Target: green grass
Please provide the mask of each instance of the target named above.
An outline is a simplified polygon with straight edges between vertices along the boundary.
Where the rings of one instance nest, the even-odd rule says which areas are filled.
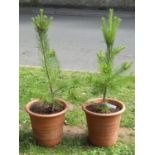
[[[20,152],[26,153],[32,155],[73,155],[134,155],[134,144],[125,144],[124,142],[118,141],[117,144],[111,147],[96,147],[92,145],[88,142],[86,137],[65,138],[63,138],[60,144],[54,148],[47,148],[35,145],[35,140],[34,142],[33,136],[31,132],[25,132],[27,133],[21,132],[20,135],[21,146],[20,147]]]
[[[20,91],[19,95],[20,103],[20,109],[19,114],[20,118],[19,123],[20,121],[20,153],[25,153],[35,155],[54,154],[73,155],[71,154],[84,155],[86,154],[91,155],[134,155],[134,142],[131,144],[126,144],[122,141],[118,141],[118,142],[115,146],[106,148],[100,148],[89,145],[86,138],[76,138],[68,139],[64,138],[61,143],[55,149],[51,149],[42,147],[35,145],[31,130],[30,120],[28,115],[25,111],[25,106],[28,101],[33,98],[45,98],[49,96],[48,91],[48,87],[47,80],[43,73],[41,69],[37,68],[28,68],[20,67]],[[101,97],[103,95],[96,92],[98,91],[93,91],[91,87],[95,73],[91,73],[70,71],[64,71],[64,80],[66,84],[66,87],[64,91],[62,91],[60,97],[65,100],[69,102],[74,105],[72,110],[67,112],[65,116],[65,120],[69,125],[78,126],[86,126],[86,122],[84,113],[81,109],[81,105],[87,100],[91,98]],[[134,128],[134,76],[125,76],[120,78],[123,82],[119,85],[119,89],[109,92],[108,97],[116,98],[124,102],[126,106],[126,110],[122,117],[121,126],[123,127]]]

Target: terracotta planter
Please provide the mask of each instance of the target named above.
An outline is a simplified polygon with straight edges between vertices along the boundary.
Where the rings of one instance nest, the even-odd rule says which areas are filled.
[[[110,146],[116,143],[118,136],[119,124],[120,126],[121,113],[124,112],[125,108],[125,105],[120,101],[112,99],[105,99],[110,103],[112,103],[120,107],[122,109],[119,111],[114,113],[104,114],[92,112],[87,109],[87,106],[93,103],[102,103],[104,99],[100,98],[96,98],[98,99],[93,99],[88,101],[82,105],[82,108],[85,112],[87,121],[88,131],[88,135],[89,141],[93,144],[97,146]]]
[[[64,110],[58,113],[54,114],[38,114],[31,111],[30,110],[31,105],[38,102],[40,100],[33,100],[29,102],[26,106],[26,110],[29,114],[31,121],[31,123],[33,131],[34,136],[37,144],[45,146],[52,147],[58,144],[61,140],[61,139],[63,132],[64,117],[66,110],[67,112],[68,107],[67,103],[64,101],[59,99],[60,103],[61,103],[65,106]]]

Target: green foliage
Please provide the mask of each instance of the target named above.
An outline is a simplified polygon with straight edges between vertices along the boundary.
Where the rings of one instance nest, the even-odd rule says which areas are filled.
[[[44,16],[44,10],[42,9],[40,9],[40,14],[36,15],[38,16],[32,17],[32,20],[35,25],[36,29],[39,34],[42,33],[46,33],[48,30],[49,26],[51,22],[51,18],[46,16],[45,14]]]
[[[102,112],[106,113],[109,112],[109,106],[107,104],[103,104],[102,106],[102,110],[101,108]]]
[[[114,58],[125,48],[124,46],[114,47],[114,43],[117,31],[120,24],[121,19],[118,17],[113,15],[113,9],[110,9],[109,12],[108,22],[103,16],[102,19],[102,28],[104,39],[106,43],[106,47],[107,47],[106,51],[102,50],[99,51],[97,55],[99,65],[99,69],[100,73],[96,75],[96,78],[94,79],[95,83],[95,87],[96,87],[100,88],[98,90],[103,93],[103,99],[105,99],[106,98],[107,90],[112,89],[120,83],[118,76],[122,73],[130,68],[131,64],[132,63],[125,62],[121,64],[118,68],[114,68],[113,66]]]
[[[70,125],[78,125],[82,126],[85,125],[85,121],[86,121],[84,113],[81,110],[81,103],[83,103],[87,100],[91,98],[102,95],[100,90],[97,90],[101,87],[96,87],[96,89],[91,89],[94,84],[95,80],[91,80],[96,77],[96,73],[81,72],[75,71],[66,71],[62,72],[63,75],[62,80],[66,82],[67,87],[65,87],[60,91],[62,99],[69,101],[72,105],[73,110],[67,112],[65,116],[65,118],[69,124]],[[38,68],[27,68],[24,67],[20,68],[20,88],[19,93],[20,91],[20,98],[19,96],[20,102],[20,117],[21,123],[26,125],[27,126],[29,125],[30,121],[28,116],[25,112],[25,105],[30,99],[34,98],[38,98],[42,97],[42,99],[48,98],[49,94],[47,90],[48,85],[48,81],[42,69]],[[117,79],[117,84],[119,80],[119,91],[118,91],[114,89],[110,89],[107,97],[116,98],[122,100],[126,105],[126,110],[123,114],[122,120],[121,122],[121,126],[126,127],[134,127],[134,108],[135,110],[134,101],[134,77],[130,75],[131,76],[119,76]]]
[[[40,9],[40,13],[36,16],[32,18],[32,21],[35,26],[35,29],[37,33],[39,47],[42,55],[42,66],[44,71],[46,75],[47,76],[50,93],[50,99],[46,98],[46,100],[49,100],[49,102],[55,103],[55,97],[59,91],[61,88],[62,90],[62,76],[58,60],[57,61],[56,52],[55,53],[54,49],[50,49],[48,41],[47,33],[51,22],[51,18],[44,15],[44,13],[43,9]]]

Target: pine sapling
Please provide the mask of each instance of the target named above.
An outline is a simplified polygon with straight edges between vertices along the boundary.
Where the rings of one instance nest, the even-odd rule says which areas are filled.
[[[113,66],[114,60],[114,58],[125,48],[124,46],[114,47],[114,43],[117,31],[120,24],[121,20],[118,16],[114,16],[113,13],[113,9],[109,9],[109,12],[108,21],[106,21],[105,17],[102,17],[102,29],[103,35],[106,45],[106,51],[102,50],[99,51],[97,55],[98,59],[100,73],[99,74],[98,81],[98,85],[103,94],[103,102],[105,102],[107,91],[112,87],[117,84],[117,77],[122,73],[130,68],[131,64],[132,63],[125,62],[120,65],[121,66],[115,69]],[[111,107],[108,103],[104,103],[103,106],[102,110],[103,112],[107,112],[109,111]]]
[[[38,15],[32,18],[32,21],[35,26],[35,29],[37,33],[38,43],[41,52],[42,58],[42,64],[43,70],[44,70],[47,77],[49,89],[50,95],[50,102],[52,105],[53,110],[54,110],[54,106],[56,102],[55,97],[56,93],[62,88],[55,88],[59,85],[56,85],[60,82],[57,80],[59,80],[61,76],[61,72],[58,60],[57,59],[55,51],[52,49],[50,49],[48,41],[47,33],[51,22],[52,20],[51,18],[46,16],[44,13],[43,9],[40,9],[40,11]]]

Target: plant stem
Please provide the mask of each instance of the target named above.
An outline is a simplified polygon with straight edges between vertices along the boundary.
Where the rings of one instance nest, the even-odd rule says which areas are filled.
[[[103,104],[105,101],[107,90],[107,86],[105,86],[103,92]]]
[[[111,55],[112,45],[107,45],[107,61],[109,64],[111,57]]]
[[[110,65],[110,62],[111,56],[110,56],[112,48],[112,45],[107,45],[107,54],[106,52],[107,65]],[[105,102],[105,100],[107,92],[107,87],[108,87],[106,83],[106,81],[105,81],[103,93],[103,102]]]
[[[47,66],[46,53],[45,55],[46,51],[47,50],[49,50],[44,48],[46,47],[45,44],[47,44],[46,39],[47,41],[46,34],[42,33],[40,34],[39,35],[39,36],[41,44],[41,48],[43,56],[44,61],[42,62],[44,62],[45,70],[45,71],[47,75],[49,86],[52,99],[53,100],[54,96],[51,80],[49,74],[48,67]],[[54,107],[53,105],[52,108]]]

